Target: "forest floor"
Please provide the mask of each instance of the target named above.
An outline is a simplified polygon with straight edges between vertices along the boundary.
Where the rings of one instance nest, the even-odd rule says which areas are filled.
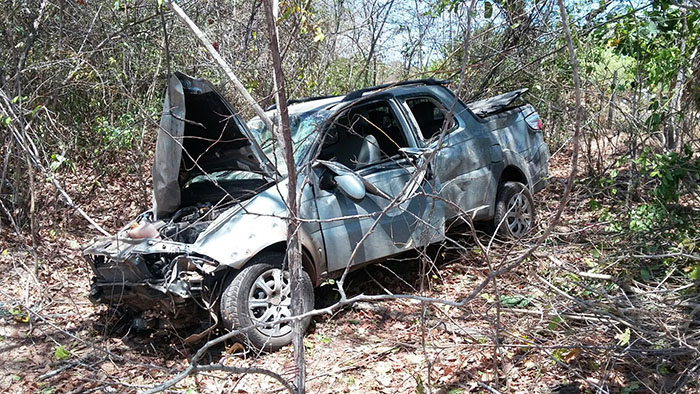
[[[671,364],[655,369],[624,352],[630,335],[614,324],[576,311],[576,299],[568,297],[568,289],[547,278],[585,269],[597,250],[585,234],[596,231],[597,216],[588,208],[588,198],[576,193],[550,239],[531,258],[489,286],[475,299],[460,309],[440,304],[424,305],[406,300],[357,305],[340,310],[332,315],[316,317],[305,338],[308,393],[363,392],[507,392],[518,393],[561,392],[643,392],[657,391],[650,384],[682,377],[679,367]],[[196,349],[183,344],[188,333],[162,331],[140,334],[105,335],[100,324],[109,312],[103,306],[93,306],[87,298],[92,274],[80,254],[81,246],[96,234],[48,188],[41,197],[48,210],[40,213],[41,241],[36,260],[7,227],[0,235],[0,267],[5,273],[0,279],[0,392],[138,392],[163,382],[184,369]],[[352,273],[346,283],[350,294],[410,293],[456,301],[468,295],[489,273],[483,254],[466,235],[460,238],[460,247],[429,248],[437,262],[421,282],[419,258],[407,256]],[[140,211],[148,201],[134,188],[144,179],[139,173],[102,175],[97,183],[95,174],[78,172],[61,178],[82,207],[111,232]],[[277,381],[261,375],[232,375],[214,372],[188,377],[170,389],[188,393],[211,392],[263,393],[284,391]],[[271,354],[241,354],[242,347],[231,342],[210,351],[203,362],[267,368],[291,380],[294,371],[291,345]],[[543,228],[555,211],[569,167],[568,152],[561,152],[552,159],[550,185],[536,196]],[[494,245],[489,254],[494,265],[526,248],[527,242],[520,246]],[[316,305],[328,305],[338,296],[330,284],[316,290]],[[31,245],[29,235],[23,241]]]

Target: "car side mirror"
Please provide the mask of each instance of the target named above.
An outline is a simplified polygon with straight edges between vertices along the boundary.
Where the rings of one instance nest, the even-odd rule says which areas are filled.
[[[320,160],[316,160],[318,164],[323,166],[329,171],[324,171],[319,180],[319,187],[324,190],[330,190],[336,186],[345,194],[355,200],[361,200],[365,198],[366,194],[373,194],[388,200],[392,198],[379,189],[370,182],[347,167],[337,162]]]
[[[327,166],[328,170],[325,170],[320,177],[319,182],[319,187],[323,190],[331,190],[336,187],[343,193],[355,200],[362,200],[366,195],[367,190],[363,181],[358,175],[345,167],[336,163],[326,162],[322,163]]]
[[[351,198],[358,201],[364,199],[367,191],[363,182],[360,177],[353,173],[346,173],[344,174],[335,176],[334,180],[337,185],[339,190],[344,193]]]

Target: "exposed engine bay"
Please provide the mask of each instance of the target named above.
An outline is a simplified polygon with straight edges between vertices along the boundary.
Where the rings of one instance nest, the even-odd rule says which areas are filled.
[[[171,217],[164,220],[162,226],[158,230],[160,237],[164,239],[190,244],[194,243],[198,236],[202,232],[222,213],[234,205],[244,201],[258,193],[263,188],[267,186],[268,182],[261,177],[256,179],[240,179],[219,181],[207,179],[203,181],[189,183],[182,190],[182,207],[175,212]]]
[[[188,244],[193,244],[204,230],[225,211],[257,194],[269,184],[264,178],[229,180],[218,182],[214,178],[203,181],[189,183],[182,189],[183,205],[169,217],[154,221],[152,212],[146,212],[135,219],[127,232],[127,236],[132,239],[156,238]]]
[[[144,311],[156,307],[174,312],[178,310],[177,305],[188,300],[201,299],[208,281],[214,284],[218,263],[211,259],[197,254],[190,249],[200,235],[222,214],[257,194],[270,183],[268,179],[250,174],[233,174],[253,179],[231,179],[231,174],[225,174],[218,180],[211,178],[189,182],[182,189],[183,203],[191,203],[178,209],[169,217],[153,221],[153,211],[144,212],[115,236],[96,241],[85,252],[96,275],[90,295],[94,302],[115,300],[114,304],[123,304],[135,311]]]
[[[175,212],[168,222],[163,224],[158,230],[160,238],[190,244],[194,243],[200,233],[204,231],[209,225],[214,220],[226,209],[231,205],[229,203],[224,206],[215,207],[210,203],[200,203],[182,208]]]

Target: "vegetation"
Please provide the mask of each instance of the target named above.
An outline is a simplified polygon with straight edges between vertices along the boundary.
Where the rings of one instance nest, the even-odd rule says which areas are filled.
[[[326,363],[325,372],[309,366],[308,386],[341,390],[438,392],[554,390],[574,385],[590,392],[670,392],[697,390],[700,367],[700,232],[700,129],[700,4],[694,0],[606,1],[565,1],[577,63],[570,60],[557,1],[507,0],[400,2],[393,0],[280,1],[277,26],[287,98],[341,94],[364,86],[411,78],[447,78],[465,102],[524,87],[542,119],[552,155],[549,186],[539,198],[540,232],[517,243],[493,246],[487,234],[470,238],[468,230],[414,258],[358,273],[348,291],[353,294],[407,293],[453,301],[479,294],[460,308],[438,303],[409,304],[391,301],[350,306],[331,317],[319,317],[304,343],[308,366]],[[103,229],[108,234],[151,205],[150,168],[167,76],[176,70],[213,80],[247,120],[254,113],[195,37],[162,1],[8,0],[0,7],[0,264],[6,273],[0,286],[0,344],[8,346],[0,357],[6,368],[0,380],[2,391],[140,390],[162,383],[184,368],[192,353],[171,330],[140,340],[111,341],[99,324],[114,317],[110,311],[86,305],[90,272],[80,261],[80,245]],[[183,7],[263,108],[275,103],[272,61],[262,0],[181,3]],[[210,348],[209,359],[240,368],[236,374],[188,378],[172,389],[195,392],[229,391],[239,382],[247,389],[282,387],[245,373],[245,366],[268,368],[292,380],[285,368],[290,353],[237,357],[240,345],[228,343],[226,350]],[[574,145],[581,145],[574,189],[560,221],[551,224],[567,181]],[[574,70],[580,75],[582,101],[581,138],[573,139],[577,112]],[[331,283],[316,293],[319,299],[333,299]],[[518,260],[545,233],[541,248]],[[358,346],[361,357],[343,357],[350,346]]]

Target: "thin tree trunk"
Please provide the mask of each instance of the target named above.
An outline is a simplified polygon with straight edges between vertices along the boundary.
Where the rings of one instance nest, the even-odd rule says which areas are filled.
[[[288,189],[287,202],[289,210],[287,245],[287,258],[290,273],[292,297],[292,314],[296,316],[303,313],[302,294],[303,289],[301,251],[298,234],[297,174],[294,160],[284,76],[280,54],[276,23],[276,4],[272,5],[274,0],[263,0],[269,37],[270,51],[273,63],[276,102],[278,110],[279,127],[274,134],[283,150],[288,176]],[[301,320],[297,319],[292,322],[293,332],[294,357],[297,371],[295,378],[295,385],[298,393],[305,393],[305,367],[303,337],[303,325]]]
[[[678,129],[676,119],[681,117],[679,109],[680,100],[679,99],[682,94],[685,74],[685,68],[683,64],[679,69],[675,79],[671,82],[670,93],[672,96],[671,104],[669,110],[668,123],[666,126],[666,148],[669,150],[673,150],[677,148],[678,134]],[[681,55],[685,53],[686,47],[686,37],[687,23],[685,14],[684,12],[682,19],[682,28],[680,36],[681,41],[680,50]]]
[[[389,14],[393,6],[394,2],[393,0],[386,5],[387,8],[375,35],[373,30],[372,33],[372,37],[370,45],[370,49],[364,64],[362,71],[358,74],[359,78],[364,72],[365,80],[365,85],[369,84],[368,83],[369,77],[369,72],[378,41],[381,37],[381,35]],[[381,8],[378,15],[381,19]],[[376,72],[375,70],[374,78],[376,78]]]
[[[28,152],[25,155],[27,166],[27,171],[29,182],[29,189],[30,201],[29,210],[30,228],[32,244],[32,254],[35,260],[34,273],[38,278],[39,273],[40,263],[37,250],[38,246],[38,227],[36,217],[36,197],[34,177],[34,170]]]
[[[613,80],[612,87],[613,85],[613,90],[608,103],[608,110],[607,127],[609,130],[612,126],[614,112],[614,108],[613,104],[616,96],[617,88],[616,88],[618,77],[618,72],[616,69],[613,75]]]

